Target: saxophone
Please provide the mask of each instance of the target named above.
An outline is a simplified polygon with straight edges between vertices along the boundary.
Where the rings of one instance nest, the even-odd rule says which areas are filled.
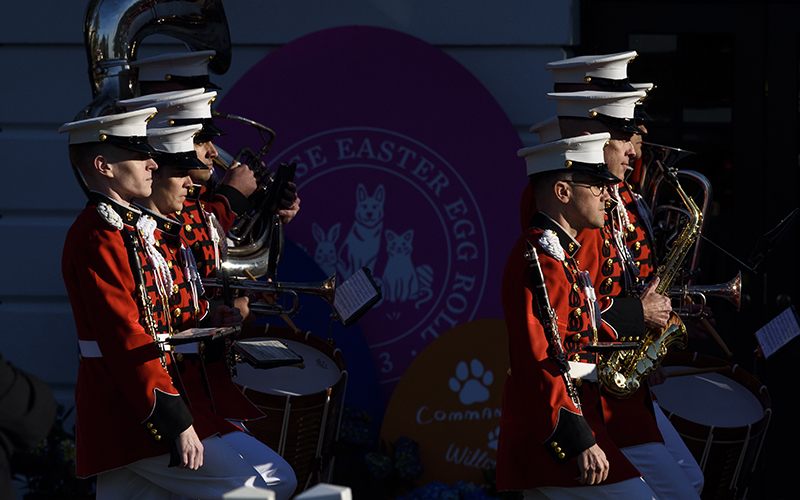
[[[675,346],[681,348],[686,346],[687,336],[685,327],[676,313],[672,311],[666,327],[660,328],[647,328],[643,338],[620,338],[621,341],[629,340],[642,342],[638,349],[616,351],[606,356],[602,356],[598,365],[598,380],[611,395],[621,398],[629,397],[637,391],[641,384],[641,380],[651,374],[662,361],[669,347]],[[689,217],[689,221],[675,240],[672,247],[663,264],[658,267],[655,275],[661,278],[655,292],[668,296],[674,282],[681,272],[684,260],[699,234],[703,219],[702,213],[692,198],[685,193],[677,178],[676,171],[662,166],[662,170],[668,183],[675,189],[686,206]]]

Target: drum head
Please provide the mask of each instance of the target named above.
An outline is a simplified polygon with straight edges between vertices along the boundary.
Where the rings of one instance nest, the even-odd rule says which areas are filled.
[[[751,391],[722,373],[712,372],[692,375],[669,377],[665,383],[651,388],[658,398],[658,403],[667,413],[671,412],[683,418],[704,425],[718,427],[740,427],[755,423],[764,418],[764,408],[759,400]],[[687,370],[695,367],[687,366],[665,366],[667,371]]]
[[[334,386],[341,376],[341,371],[334,360],[320,351],[306,344],[293,340],[281,338],[292,350],[302,356],[304,360],[302,367],[294,366],[287,366],[265,369],[257,369],[247,364],[237,364],[238,376],[233,380],[243,387],[267,394],[298,396],[312,394],[322,391],[327,391],[330,387]]]

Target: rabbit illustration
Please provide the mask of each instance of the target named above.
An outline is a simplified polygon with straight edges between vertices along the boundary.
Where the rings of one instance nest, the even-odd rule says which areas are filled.
[[[340,231],[341,223],[337,223],[332,226],[326,235],[325,231],[316,223],[312,223],[312,231],[317,244],[314,254],[314,261],[328,277],[336,271],[336,262],[337,258],[335,244],[339,237]]]

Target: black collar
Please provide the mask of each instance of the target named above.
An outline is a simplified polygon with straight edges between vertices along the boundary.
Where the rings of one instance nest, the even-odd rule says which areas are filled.
[[[545,230],[551,230],[555,232],[564,251],[568,257],[573,258],[580,248],[581,245],[565,231],[563,227],[561,226],[549,216],[543,212],[536,212],[532,217],[529,224],[529,227],[536,227]]]
[[[89,200],[86,206],[98,206],[103,203],[111,207],[111,209],[119,215],[124,225],[134,228],[142,214],[141,211],[132,205],[126,205],[102,193],[95,191],[89,191],[88,196]]]
[[[141,210],[143,214],[149,216],[155,220],[157,225],[156,227],[164,234],[175,237],[179,236],[182,228],[182,224],[172,219],[163,216],[154,212],[149,209],[137,204],[134,205]]]
[[[203,185],[201,184],[192,184],[194,185],[190,188],[188,190],[186,199],[197,201],[201,193]]]

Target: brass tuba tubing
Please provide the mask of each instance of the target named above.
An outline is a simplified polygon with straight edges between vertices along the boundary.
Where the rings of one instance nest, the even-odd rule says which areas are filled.
[[[225,13],[221,0],[89,0],[84,17],[84,42],[88,63],[88,74],[94,100],[76,116],[76,120],[110,114],[114,109],[116,100],[134,97],[136,81],[128,63],[136,59],[136,52],[142,40],[152,34],[168,36],[184,41],[195,50],[214,50],[216,54],[209,64],[209,70],[217,74],[223,74],[229,69],[231,58],[231,41]]]
[[[252,312],[268,315],[277,315],[286,314],[291,316],[298,312],[298,294],[316,295],[323,298],[333,308],[335,296],[335,283],[336,273],[321,282],[280,282],[258,281],[235,278],[229,278],[227,286],[232,290],[238,290],[279,295],[283,294],[293,296],[293,307],[287,311],[281,304],[251,303],[250,308]],[[206,289],[222,289],[225,284],[225,280],[218,278],[205,278],[201,281]]]

